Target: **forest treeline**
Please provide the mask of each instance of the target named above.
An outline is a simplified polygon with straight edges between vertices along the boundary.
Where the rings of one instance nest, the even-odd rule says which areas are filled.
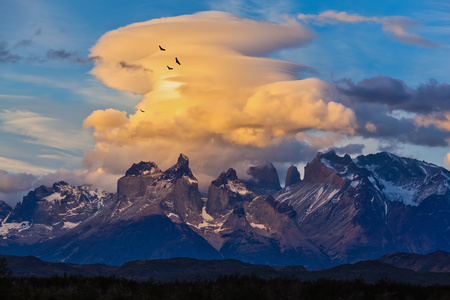
[[[221,276],[214,280],[157,282],[153,280],[142,282],[114,277],[87,277],[76,275],[69,275],[40,278],[34,277],[16,277],[8,276],[0,278],[0,299],[142,299],[228,299],[242,299],[246,300],[255,299],[261,300],[268,299],[423,299],[450,299],[450,286],[423,286],[394,282],[384,279],[370,285],[361,280],[343,281],[328,279],[321,279],[313,281],[302,281],[294,278],[284,279],[279,278],[269,279],[263,279],[255,275],[246,276],[234,275]]]

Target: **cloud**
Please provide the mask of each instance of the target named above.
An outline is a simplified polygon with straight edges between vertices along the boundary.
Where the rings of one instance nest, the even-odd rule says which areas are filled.
[[[60,169],[52,173],[43,176],[39,178],[35,181],[34,186],[35,187],[42,185],[48,186],[52,184],[57,181],[65,181],[72,185],[76,186],[85,185],[90,185],[96,188],[110,192],[116,192],[117,186],[117,181],[120,177],[124,175],[119,176],[116,174],[110,174],[106,173],[100,168],[95,170],[79,169],[71,171],[63,169]]]
[[[446,147],[450,138],[450,126],[447,118],[450,114],[450,85],[445,83],[441,84],[434,80],[429,81],[414,88],[408,86],[401,80],[380,75],[372,78],[365,79],[357,83],[347,79],[336,82],[337,91],[341,96],[340,100],[345,105],[352,108],[356,116],[358,126],[357,133],[363,137],[380,138],[386,140],[394,139],[399,142],[434,147]]]
[[[1,166],[3,170],[11,172],[22,173],[26,173],[33,174],[36,176],[42,175],[54,172],[55,170],[50,168],[39,166],[34,165],[23,161],[0,156],[0,166]]]
[[[37,177],[31,174],[23,173],[15,174],[11,174],[5,171],[0,169],[0,193],[9,193],[21,191],[30,189],[34,181],[36,181]]]
[[[27,47],[31,46],[33,43],[32,39],[24,39],[18,42],[14,45],[14,48]]]
[[[420,84],[417,88],[408,87],[404,81],[386,76],[379,75],[374,77],[363,80],[356,84],[352,81],[348,79],[338,81],[338,87],[340,92],[346,96],[350,97],[355,102],[361,102],[386,104],[390,111],[399,110],[403,110],[407,112],[423,114],[426,115],[450,110],[450,84],[446,83],[438,83],[436,80],[432,79],[425,83]]]
[[[298,14],[296,18],[305,23],[312,22],[319,25],[343,23],[356,23],[367,22],[378,23],[382,25],[382,30],[390,37],[407,44],[413,44],[424,47],[433,48],[439,47],[437,44],[410,31],[421,24],[420,22],[407,17],[400,16],[380,17],[368,17],[357,14],[350,14],[346,12],[340,12],[332,10],[328,10],[317,15],[313,14]]]
[[[288,11],[292,11],[293,2],[289,0],[277,0],[279,1],[261,0],[256,1],[254,0],[215,0],[213,1],[209,1],[210,8],[213,10],[224,11],[228,12],[253,19],[262,19],[271,21],[275,22],[282,21],[284,16]]]
[[[92,128],[96,144],[94,149],[85,154],[84,165],[87,169],[100,167],[108,174],[122,174],[133,163],[139,160],[153,160],[163,169],[174,164],[180,152],[190,157],[194,174],[208,184],[222,172],[231,166],[242,168],[256,162],[256,158],[291,163],[309,159],[317,149],[297,139],[296,133],[310,130],[327,131],[350,135],[356,132],[355,115],[351,109],[336,101],[333,85],[314,78],[298,79],[312,74],[313,69],[297,63],[268,58],[271,53],[287,48],[302,47],[316,38],[315,34],[293,19],[280,24],[240,18],[225,12],[203,12],[197,14],[151,20],[146,22],[132,24],[104,34],[92,48],[91,53],[95,66],[91,72],[99,80],[110,87],[144,95],[134,114],[129,115],[117,109],[97,110],[85,119],[84,128]],[[291,160],[281,157],[278,153],[285,153]],[[175,64],[175,56],[180,60],[181,65]],[[161,51],[159,45],[167,50]]]
[[[447,169],[450,169],[450,152],[448,153],[447,154],[444,159],[444,164]]]
[[[59,50],[51,49],[46,52],[46,58],[49,60],[66,60],[70,61],[74,63],[86,64],[89,60],[81,57],[75,52],[69,52],[63,49],[57,49]]]
[[[22,57],[16,54],[11,53],[11,52],[9,49],[8,43],[4,41],[0,41],[0,63],[18,63],[22,58]]]
[[[356,154],[361,154],[366,145],[362,144],[348,144],[348,145],[341,147],[333,147],[328,150],[333,150],[337,152],[339,154],[347,154],[351,155]]]
[[[88,143],[89,139],[88,134],[77,130],[68,128],[64,121],[59,119],[46,117],[34,112],[23,110],[3,110],[0,114],[0,127],[5,131],[20,135],[26,137],[25,141],[46,146],[69,151],[83,150]]]

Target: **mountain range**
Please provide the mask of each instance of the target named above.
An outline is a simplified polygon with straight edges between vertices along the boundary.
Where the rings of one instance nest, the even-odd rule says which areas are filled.
[[[352,158],[348,155],[339,156],[333,151],[319,154],[305,167],[303,179],[295,166],[291,166],[286,174],[285,187],[281,188],[277,170],[270,162],[249,168],[247,180],[240,179],[234,169],[225,170],[211,184],[207,194],[200,193],[198,183],[189,166],[189,159],[181,153],[175,165],[163,172],[154,162],[141,162],[132,165],[118,182],[116,194],[107,193],[88,186],[72,186],[65,182],[57,182],[51,187],[42,186],[30,192],[13,208],[0,201],[0,254],[31,255],[50,262],[67,262],[83,264],[101,263],[118,266],[129,261],[181,257],[200,259],[237,259],[247,263],[279,266],[302,265],[309,269],[317,269],[366,260],[372,260],[394,252],[425,254],[439,250],[450,251],[449,217],[450,209],[450,171],[435,165],[385,152]]]
[[[43,277],[73,275],[81,275],[86,277],[107,276],[114,276],[139,281],[153,280],[158,282],[179,281],[195,281],[201,279],[215,280],[220,276],[240,274],[240,276],[256,274],[260,278],[268,279],[273,278],[294,278],[304,281],[310,281],[325,278],[337,280],[362,280],[368,283],[373,283],[386,279],[398,282],[420,285],[447,285],[450,280],[450,273],[448,269],[450,262],[450,253],[439,251],[425,255],[402,253],[396,253],[381,257],[376,260],[359,262],[354,264],[345,264],[324,270],[309,271],[301,266],[272,266],[251,264],[232,259],[210,260],[199,260],[191,258],[178,258],[130,261],[119,266],[111,266],[103,264],[91,264],[83,265],[67,263],[56,263],[46,262],[32,256],[21,257],[12,255],[6,256],[7,265],[13,271],[13,275],[19,277]],[[446,269],[441,267],[446,264]],[[398,267],[399,263],[404,267]]]

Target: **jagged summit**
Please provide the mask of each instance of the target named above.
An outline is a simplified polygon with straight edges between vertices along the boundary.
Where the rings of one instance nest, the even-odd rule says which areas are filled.
[[[193,179],[196,180],[196,179],[192,173],[191,169],[189,167],[189,158],[185,155],[181,153],[180,154],[177,163],[164,172],[164,176],[161,178],[166,180],[169,179],[174,179],[176,180],[184,176],[188,176],[188,177]]]
[[[238,180],[237,174],[235,170],[232,167],[225,172],[222,172],[216,180],[212,181],[212,184],[219,186],[224,185],[228,183],[228,181],[234,181]]]
[[[53,188],[58,189],[65,188],[69,186],[70,186],[67,182],[63,181],[57,181],[59,182],[55,182],[53,185]]]
[[[125,176],[138,176],[152,174],[156,173],[161,172],[161,171],[156,164],[157,163],[151,162],[146,162],[142,161],[137,164],[134,163],[126,172]]]
[[[230,168],[226,172],[222,172],[217,179],[211,182],[208,194],[208,200],[206,204],[206,210],[209,214],[216,215],[232,209],[236,203],[244,201],[252,201],[250,200],[257,196],[251,191],[249,189],[243,180],[239,179],[234,169]]]

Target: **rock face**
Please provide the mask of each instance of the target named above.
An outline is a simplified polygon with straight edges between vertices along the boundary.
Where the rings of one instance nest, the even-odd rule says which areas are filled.
[[[271,162],[266,162],[265,164],[251,167],[247,170],[247,174],[251,176],[251,178],[245,181],[247,187],[258,195],[265,196],[272,194],[280,190],[281,188],[277,171]]]
[[[300,174],[296,166],[291,165],[287,171],[285,182],[285,187],[298,183],[301,181]]]
[[[2,201],[0,201],[0,225],[1,227],[1,222],[7,218],[13,210],[11,206],[9,206],[6,202]]]
[[[328,259],[318,247],[308,242],[296,224],[295,217],[296,213],[292,207],[284,203],[279,203],[271,196],[265,198],[257,195],[249,188],[247,183],[239,179],[234,169],[230,169],[226,172],[221,173],[219,177],[211,183],[204,213],[204,222],[198,226],[196,231],[203,236],[226,258],[233,258],[253,263],[278,265],[295,264],[301,264],[310,267],[315,267],[319,266]]]
[[[235,204],[245,201],[250,201],[257,196],[249,190],[244,182],[238,178],[235,170],[231,168],[226,172],[222,172],[218,178],[211,182],[208,193],[209,197],[206,203],[206,211],[212,215],[217,215],[234,208]]]

